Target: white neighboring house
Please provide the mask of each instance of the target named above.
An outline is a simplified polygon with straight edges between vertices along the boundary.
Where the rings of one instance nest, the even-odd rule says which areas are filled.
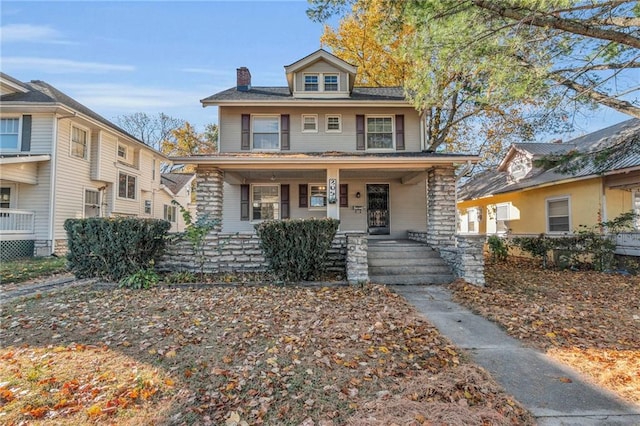
[[[192,200],[192,188],[196,177],[195,173],[161,173],[161,186],[166,195],[162,201],[161,212],[159,212],[165,220],[172,222],[171,232],[179,232],[184,231],[185,225],[180,209],[170,202],[173,200],[179,203],[182,207],[190,212],[192,220],[196,221],[196,208],[195,204]]]
[[[161,185],[160,164],[168,161],[165,156],[96,113],[43,81],[21,82],[0,72],[0,256],[4,259],[16,256],[61,254],[66,251],[66,233],[62,225],[69,218],[108,217],[124,216],[164,219],[168,214],[172,220],[172,231],[179,230],[181,217],[175,211],[167,208],[176,194]]]

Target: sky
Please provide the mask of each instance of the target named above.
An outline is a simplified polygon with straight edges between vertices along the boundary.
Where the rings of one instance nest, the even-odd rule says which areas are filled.
[[[65,1],[2,1],[0,5],[0,70],[21,81],[43,80],[110,120],[115,121],[117,116],[139,112],[154,114],[162,112],[176,118],[187,120],[201,132],[208,123],[217,123],[217,108],[201,106],[199,100],[234,86],[236,82],[236,68],[246,66],[251,70],[253,86],[286,86],[284,67],[321,48],[319,40],[323,30],[322,24],[313,22],[306,16],[307,0],[253,1]],[[605,107],[586,115],[575,116],[576,136],[631,118]]]

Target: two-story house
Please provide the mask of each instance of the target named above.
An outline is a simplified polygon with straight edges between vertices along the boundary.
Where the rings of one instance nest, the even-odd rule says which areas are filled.
[[[250,71],[246,67],[237,68],[237,86],[202,99],[203,107],[217,106],[219,121],[219,152],[215,155],[174,158],[174,162],[196,164],[199,177],[198,210],[222,219],[221,231],[227,233],[252,233],[256,222],[274,219],[328,217],[340,220],[339,232],[362,232],[370,239],[407,239],[411,230],[429,236],[428,243],[435,247],[453,244],[455,228],[455,166],[477,160],[477,156],[426,151],[424,118],[405,97],[402,87],[355,87],[357,67],[321,49],[284,67],[287,85],[279,87],[253,87]]]
[[[0,240],[3,258],[31,255],[47,255],[64,252],[66,248],[66,233],[62,226],[67,218],[128,216],[169,219],[177,230],[181,219],[171,204],[172,193],[163,189],[160,173],[161,163],[168,161],[166,157],[75,100],[43,81],[21,82],[0,72]]]

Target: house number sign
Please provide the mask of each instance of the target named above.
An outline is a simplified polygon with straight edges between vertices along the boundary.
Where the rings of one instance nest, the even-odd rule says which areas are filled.
[[[331,205],[332,204],[336,203],[337,199],[336,186],[337,186],[336,181],[336,179],[329,179],[328,201]]]

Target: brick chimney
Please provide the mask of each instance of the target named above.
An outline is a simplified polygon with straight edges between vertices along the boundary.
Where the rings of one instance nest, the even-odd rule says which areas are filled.
[[[251,75],[249,69],[246,67],[237,68],[237,91],[249,91],[251,88]]]

